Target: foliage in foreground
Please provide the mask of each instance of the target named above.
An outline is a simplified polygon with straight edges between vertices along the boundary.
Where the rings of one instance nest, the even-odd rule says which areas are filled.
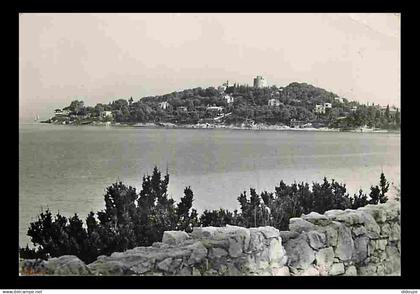
[[[361,191],[351,197],[347,192],[345,185],[334,181],[328,182],[325,177],[322,184],[313,183],[311,190],[308,183],[286,185],[282,180],[273,193],[265,191],[259,194],[251,187],[249,200],[246,191],[238,197],[240,212],[236,210],[233,212],[223,209],[209,211],[205,210],[200,216],[192,206],[193,200],[193,191],[187,186],[184,191],[184,195],[178,203],[168,196],[169,173],[162,177],[161,173],[155,166],[152,176],[147,175],[143,177],[142,189],[138,194],[134,188],[119,182],[108,187],[104,196],[105,209],[96,213],[90,212],[84,224],[77,214],[68,218],[57,213],[54,217],[49,210],[41,213],[36,221],[31,223],[27,233],[36,249],[24,248],[20,249],[21,258],[39,258],[54,257],[68,254],[75,255],[87,263],[94,261],[99,255],[109,255],[113,252],[122,251],[139,246],[150,246],[154,242],[160,242],[165,230],[179,230],[190,232],[194,226],[223,226],[227,224],[250,227],[271,225],[281,230],[287,230],[289,219],[313,211],[321,213],[331,209],[355,209],[362,206],[386,202],[389,185],[383,173],[381,174],[379,186],[372,186],[369,197]]]

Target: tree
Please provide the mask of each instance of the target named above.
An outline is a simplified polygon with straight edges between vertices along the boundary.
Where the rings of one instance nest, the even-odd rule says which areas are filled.
[[[83,226],[83,221],[79,219],[78,215],[76,213],[73,217],[69,218],[69,222],[66,228],[66,232],[68,235],[69,240],[70,254],[84,257],[83,260],[87,258],[83,256],[87,251],[87,233]]]
[[[363,192],[360,188],[358,196],[357,194],[354,194],[354,196],[351,200],[351,209],[357,209],[358,207],[362,207],[367,205],[369,203],[367,199],[367,195],[363,193]]]
[[[387,122],[390,122],[390,109],[388,104],[385,111],[385,117]]]
[[[237,213],[233,213],[227,210],[223,209],[218,209],[220,210],[214,210],[210,211],[205,209],[203,213],[200,217],[200,222],[201,226],[214,226],[219,227],[228,225],[238,225],[237,218]]]
[[[190,187],[186,187],[180,201],[176,206],[174,200],[168,197],[167,190],[169,182],[169,174],[162,176],[160,171],[155,167],[151,176],[147,175],[143,177],[142,189],[139,194],[134,187],[124,185],[121,181],[108,186],[104,195],[105,209],[96,213],[90,212],[86,219],[86,227],[83,226],[83,222],[76,214],[68,219],[58,213],[54,218],[49,210],[40,214],[37,221],[30,224],[28,235],[35,246],[36,250],[24,249],[19,250],[23,255],[45,257],[49,255],[53,257],[69,254],[75,255],[85,262],[90,263],[100,255],[108,255],[116,251],[123,251],[138,246],[150,246],[153,242],[160,241],[165,230],[185,230],[190,232],[194,226],[199,226],[197,210],[192,209],[193,197],[193,192]]]
[[[369,195],[370,197],[369,204],[377,204],[379,203],[380,195],[380,190],[378,186],[377,185],[375,186],[370,187],[371,191]]]
[[[79,114],[79,113],[84,107],[84,102],[82,101],[74,100],[74,102],[73,100],[68,108],[69,110],[75,114]]]
[[[94,112],[95,116],[100,116],[100,115],[104,110],[105,112],[105,107],[104,105],[99,103],[100,104],[97,104],[94,108]]]
[[[53,219],[51,212],[47,209],[46,211],[41,213],[38,217],[38,220],[30,224],[30,226],[27,233],[34,245],[38,247],[38,252],[42,254],[49,254],[52,256],[59,256],[71,251],[68,241],[68,235],[66,231],[67,218],[59,214]]]
[[[104,198],[105,202],[105,210],[98,212],[98,217],[102,231],[102,232],[106,232],[106,245],[103,250],[108,253],[115,251],[122,251],[133,247],[137,244],[134,232],[134,224],[133,220],[137,217],[136,212],[136,206],[135,202],[137,198],[136,189],[130,186],[125,186],[122,182],[118,182],[107,188]]]
[[[390,183],[386,180],[384,173],[382,172],[380,176],[380,186],[379,184],[380,189],[379,200],[380,203],[384,203],[387,202],[388,198],[386,196],[387,191],[388,193]]]
[[[195,219],[191,219],[195,217],[191,215],[190,211],[192,207],[193,197],[193,192],[190,187],[186,187],[184,190],[184,197],[181,198],[180,201],[177,205],[176,211],[177,219],[177,225],[176,229],[179,230],[189,232],[193,231],[192,230],[191,223],[195,223],[198,221]]]
[[[371,204],[386,203],[388,199],[386,195],[389,189],[389,183],[386,179],[384,173],[382,172],[380,176],[380,180],[379,185],[373,186],[371,187],[371,191],[369,195],[370,197],[369,203]]]

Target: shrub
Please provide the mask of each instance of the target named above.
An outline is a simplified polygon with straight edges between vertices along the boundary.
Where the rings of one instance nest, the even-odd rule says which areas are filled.
[[[196,210],[192,209],[193,193],[190,187],[185,188],[184,195],[176,206],[174,200],[168,197],[167,190],[169,182],[169,175],[167,174],[162,178],[160,171],[155,167],[152,176],[147,175],[143,177],[142,189],[138,195],[136,189],[119,182],[108,187],[104,196],[105,204],[105,209],[96,213],[90,212],[86,219],[86,226],[83,225],[83,221],[76,215],[68,219],[58,213],[54,218],[49,210],[41,213],[36,221],[30,224],[28,235],[37,249],[30,249],[20,250],[24,256],[36,255],[45,258],[47,253],[52,257],[68,254],[75,255],[85,262],[90,263],[100,255],[108,255],[116,251],[122,251],[139,246],[148,246],[157,241],[161,241],[164,230],[183,230],[190,232],[193,226],[198,226],[198,215]]]
[[[313,182],[311,191],[308,183],[294,183],[288,186],[281,180],[279,186],[275,187],[274,193],[265,191],[260,194],[256,193],[255,189],[250,188],[250,195],[248,199],[246,191],[240,194],[238,201],[240,205],[240,213],[236,212],[232,213],[224,209],[209,211],[206,210],[200,218],[201,225],[206,226],[223,226],[227,224],[245,226],[243,227],[273,226],[280,230],[288,230],[289,218],[299,217],[303,214],[307,214],[312,211],[320,213],[333,209],[356,209],[371,203],[386,202],[387,198],[385,195],[388,190],[388,185],[384,175],[381,173],[380,188],[377,186],[371,188],[370,200],[361,190],[352,197],[349,196],[345,184],[341,184],[333,180],[330,183],[325,177],[321,184]]]

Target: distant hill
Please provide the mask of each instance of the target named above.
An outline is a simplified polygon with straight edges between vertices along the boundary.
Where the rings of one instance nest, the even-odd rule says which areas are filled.
[[[101,121],[106,120],[122,123],[162,123],[185,124],[209,123],[226,124],[261,124],[276,125],[280,124],[299,127],[311,125],[315,127],[321,127],[326,126],[340,128],[353,128],[366,125],[378,128],[399,128],[400,121],[399,112],[391,109],[386,110],[377,105],[366,106],[354,101],[350,101],[324,89],[305,83],[294,82],[284,87],[273,86],[264,88],[256,88],[237,84],[227,87],[216,87],[186,89],[162,95],[144,97],[135,101],[131,96],[130,99],[117,99],[107,104],[98,104],[93,107],[85,107],[82,101],[74,101],[64,109],[70,112],[67,117],[62,115],[55,118],[63,123],[67,118],[70,123],[80,121],[86,123],[97,120]],[[102,115],[107,112],[106,116]]]

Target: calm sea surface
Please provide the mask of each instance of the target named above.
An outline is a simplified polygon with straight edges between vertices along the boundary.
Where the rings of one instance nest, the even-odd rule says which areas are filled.
[[[371,184],[377,184],[382,169],[389,181],[400,184],[400,134],[341,133],[286,131],[159,129],[55,126],[46,124],[21,124],[19,130],[19,213],[20,245],[31,242],[26,234],[29,223],[35,220],[40,211],[48,207],[53,211],[69,216],[76,213],[85,218],[89,211],[97,211],[104,208],[103,197],[106,186],[118,181],[140,188],[142,176],[151,172],[156,164],[163,172],[168,168],[170,175],[169,193],[176,200],[182,197],[184,186],[191,186],[194,193],[194,207],[199,210],[225,208],[232,210],[238,208],[237,198],[241,192],[253,186],[258,191],[265,190],[272,191],[282,178],[287,184],[296,181],[321,181],[324,176],[347,184],[348,190],[352,195],[360,188],[367,192]]]

